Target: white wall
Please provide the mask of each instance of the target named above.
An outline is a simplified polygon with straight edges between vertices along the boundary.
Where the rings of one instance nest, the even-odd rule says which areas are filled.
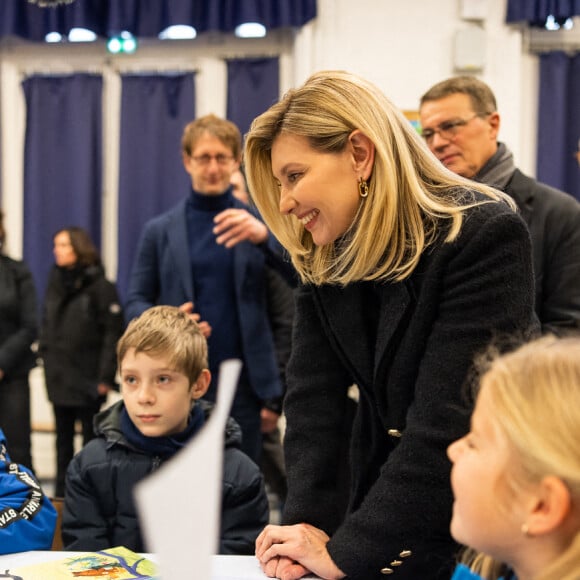
[[[56,46],[16,43],[0,45],[0,103],[2,166],[1,183],[9,242],[9,253],[17,258],[22,254],[22,187],[25,111],[20,82],[30,72],[71,72],[78,70],[102,72],[105,80],[104,110],[105,126],[105,190],[103,194],[103,210],[107,227],[103,234],[103,257],[109,277],[113,278],[116,270],[116,207],[119,70],[196,70],[197,114],[212,112],[225,115],[226,77],[225,57],[281,54],[281,91],[302,83],[312,72],[322,69],[345,69],[365,76],[379,85],[395,104],[403,109],[416,110],[420,96],[434,83],[456,73],[453,64],[453,45],[456,32],[474,24],[461,18],[461,8],[467,0],[318,0],[318,17],[294,35],[283,31],[258,41],[226,40],[217,36],[176,43],[142,42],[136,54],[112,57],[106,54],[104,44]],[[537,85],[537,58],[524,52],[521,32],[504,25],[506,0],[477,0],[484,9],[485,66],[478,75],[495,90],[502,119],[501,139],[512,149],[517,164],[528,173],[535,173]]]
[[[454,37],[459,29],[475,26],[474,22],[461,19],[462,0],[319,0],[319,17],[298,35],[295,54],[296,66],[295,83],[301,82],[313,71],[321,69],[346,69],[364,76],[378,84],[391,100],[402,109],[416,110],[421,95],[433,84],[457,73],[453,65]],[[512,150],[517,164],[526,172],[535,173],[535,136],[537,97],[537,57],[524,53],[521,32],[505,25],[506,0],[478,0],[485,10],[485,19],[481,24],[485,34],[485,65],[482,71],[475,74],[490,85],[495,92],[502,119],[500,138],[506,142]]]

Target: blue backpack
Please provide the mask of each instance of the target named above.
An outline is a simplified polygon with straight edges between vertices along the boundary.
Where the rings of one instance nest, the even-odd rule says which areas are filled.
[[[32,472],[27,468],[11,461],[7,451],[4,433],[0,428],[0,554],[4,554],[34,550],[49,550],[52,545],[57,516],[56,510],[42,490],[40,484]]]

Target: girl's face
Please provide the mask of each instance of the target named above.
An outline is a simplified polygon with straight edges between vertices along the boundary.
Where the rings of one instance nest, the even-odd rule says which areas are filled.
[[[358,177],[355,167],[355,161],[351,148],[347,147],[343,152],[334,154],[322,153],[313,149],[305,137],[282,133],[274,140],[271,156],[273,174],[280,186],[280,212],[300,221],[311,234],[314,242],[318,246],[332,243],[349,229],[359,208]]]
[[[56,265],[62,267],[70,267],[75,265],[78,259],[71,243],[69,232],[63,231],[55,235],[53,242],[54,246],[53,251]]]
[[[484,383],[477,400],[471,423],[471,431],[465,436],[449,446],[447,453],[452,463],[451,480],[454,497],[453,512],[451,524],[451,534],[459,542],[486,553],[504,562],[512,561],[523,539],[521,528],[526,518],[523,509],[524,494],[513,494],[508,486],[507,479],[515,461],[507,437],[497,428]]]

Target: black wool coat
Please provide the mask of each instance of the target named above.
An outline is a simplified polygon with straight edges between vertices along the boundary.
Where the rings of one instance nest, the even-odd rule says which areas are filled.
[[[4,372],[4,380],[27,378],[29,372],[35,363],[35,357],[31,349],[31,345],[37,336],[38,318],[36,292],[31,274],[27,266],[23,262],[14,260],[4,255],[0,255],[0,367]]]
[[[101,266],[90,266],[78,271],[72,290],[64,286],[61,269],[54,267],[50,274],[43,307],[39,349],[44,365],[46,384],[49,399],[54,405],[67,406],[91,406],[98,398],[97,386],[100,382],[115,387],[116,363],[116,344],[123,331],[124,321],[115,285],[106,279]]]
[[[303,286],[297,297],[292,353],[287,372],[285,448],[289,490],[283,520],[288,524],[307,522],[326,531],[331,537],[326,547],[335,563],[353,580],[374,580],[388,576],[398,580],[449,580],[457,547],[449,535],[452,501],[447,445],[467,433],[472,402],[466,395],[465,381],[475,354],[503,335],[539,329],[534,312],[534,287],[529,233],[523,220],[503,203],[492,202],[467,210],[462,230],[454,243],[439,243],[427,250],[413,274],[401,283],[353,283],[343,288],[335,286]],[[341,476],[345,456],[341,444],[348,399],[345,392],[352,383],[359,385],[360,397],[355,414],[350,445],[350,479],[345,506]]]
[[[516,169],[504,191],[515,200],[523,218],[529,227],[532,241],[533,261],[536,284],[536,311],[541,322],[543,333],[551,332],[560,335],[572,332],[580,332],[580,203],[570,195],[539,182]]]

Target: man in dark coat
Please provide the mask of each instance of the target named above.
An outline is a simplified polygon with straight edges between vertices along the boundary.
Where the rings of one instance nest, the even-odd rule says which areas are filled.
[[[261,415],[268,402],[282,395],[282,387],[267,309],[268,280],[267,265],[277,263],[279,247],[264,225],[247,207],[233,196],[230,181],[232,173],[239,168],[241,157],[241,134],[233,123],[211,114],[190,122],[185,128],[182,139],[183,166],[191,178],[191,188],[175,207],[149,221],[142,232],[131,276],[126,307],[126,318],[130,320],[155,304],[179,306],[189,312],[198,321],[208,340],[210,356],[209,365],[214,380],[206,396],[206,400],[215,401],[220,362],[232,358],[241,359],[243,366],[232,408],[232,415],[240,425],[243,434],[242,449],[259,464],[262,444]]]
[[[551,332],[560,335],[580,330],[580,204],[571,196],[528,177],[515,167],[512,154],[505,144],[497,141],[500,125],[500,119],[494,94],[486,84],[472,76],[449,78],[433,86],[421,97],[420,116],[423,136],[431,150],[444,165],[457,174],[492,186],[509,194],[515,201],[531,233],[536,287],[535,308],[544,333]]]

